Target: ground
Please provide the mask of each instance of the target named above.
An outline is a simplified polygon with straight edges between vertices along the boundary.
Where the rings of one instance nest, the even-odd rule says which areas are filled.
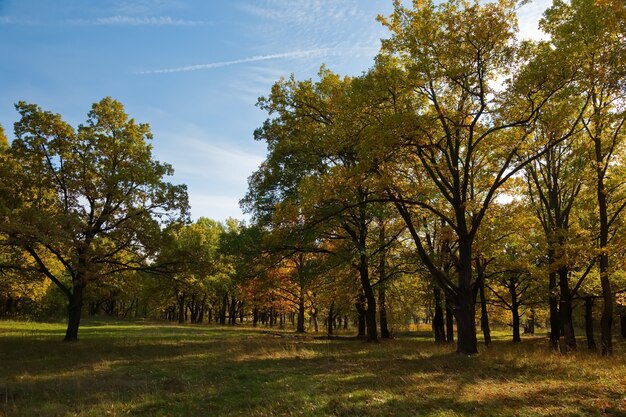
[[[0,321],[0,416],[200,416],[586,416],[626,416],[626,344],[618,342],[615,356],[609,359],[583,351],[567,356],[550,353],[543,337],[528,338],[520,345],[512,345],[503,334],[489,350],[483,347],[478,355],[466,357],[455,354],[452,348],[435,346],[427,332],[413,332],[376,344],[353,339],[327,340],[308,334],[301,338],[292,333],[242,327],[181,326],[135,323],[87,322],[81,328],[78,343],[63,343],[64,325]]]

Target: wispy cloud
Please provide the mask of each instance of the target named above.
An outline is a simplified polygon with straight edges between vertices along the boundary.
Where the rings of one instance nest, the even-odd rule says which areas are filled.
[[[301,50],[275,54],[261,55],[227,61],[214,62],[210,63],[182,66],[169,68],[141,71],[135,73],[141,75],[148,74],[158,74],[193,71],[211,69],[247,63],[271,60],[291,58],[319,57],[339,52],[333,48],[316,48],[314,49]]]
[[[93,25],[130,26],[193,26],[209,24],[207,23],[209,22],[180,19],[173,18],[169,16],[137,16],[117,15],[119,16],[114,16],[91,19],[81,19],[69,20],[68,23],[76,25]]]

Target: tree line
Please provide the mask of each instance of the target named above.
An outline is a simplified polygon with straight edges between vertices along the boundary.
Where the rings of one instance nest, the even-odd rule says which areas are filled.
[[[622,337],[626,328],[625,228],[624,135],[626,120],[626,8],[621,0],[555,0],[539,24],[549,39],[536,42],[518,39],[516,11],[521,2],[509,0],[486,3],[452,0],[437,5],[427,0],[415,0],[410,8],[396,0],[392,15],[378,18],[390,32],[372,66],[358,77],[343,77],[322,66],[317,80],[280,79],[258,104],[269,116],[253,136],[268,145],[267,158],[249,179],[249,190],[241,202],[252,222],[189,220],[186,187],[166,182],[173,168],[152,158],[149,127],[129,119],[120,103],[107,97],[93,106],[86,123],[74,129],[57,115],[25,102],[15,105],[20,115],[10,147],[3,133],[0,148],[1,239],[0,294],[5,313],[16,312],[19,299],[25,311],[59,304],[60,293],[69,307],[66,340],[76,340],[82,311],[198,323],[292,325],[299,332],[324,326],[328,335],[348,327],[370,342],[392,336],[393,326],[421,320],[430,323],[437,342],[456,342],[458,353],[477,353],[477,309],[485,343],[490,344],[490,322],[511,324],[514,341],[519,341],[524,316],[525,332],[547,323],[551,348],[567,352],[577,349],[574,309],[583,307],[588,348],[595,349],[594,312],[600,307],[600,344],[602,355],[612,355],[615,308],[620,316]],[[52,282],[57,299],[49,295]]]

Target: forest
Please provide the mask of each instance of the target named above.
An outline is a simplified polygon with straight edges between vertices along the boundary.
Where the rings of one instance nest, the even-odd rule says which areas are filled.
[[[103,319],[126,323],[191,324],[219,335],[242,329],[276,337],[321,337],[331,342],[352,340],[393,354],[396,342],[416,331],[438,349],[467,359],[466,364],[483,363],[491,351],[526,352],[526,340],[544,356],[551,352],[567,366],[569,356],[589,349],[591,356],[623,356],[626,346],[626,4],[621,0],[554,0],[540,21],[545,41],[518,40],[517,0],[487,2],[414,0],[411,5],[395,0],[392,14],[378,19],[390,31],[372,65],[357,76],[343,76],[322,65],[317,79],[281,78],[256,105],[268,115],[253,137],[267,146],[267,157],[248,180],[248,191],[239,203],[249,218],[222,222],[202,217],[192,222],[186,186],[168,182],[174,167],[153,157],[150,125],[134,121],[118,100],[108,97],[92,105],[85,122],[74,127],[60,115],[24,101],[14,105],[19,116],[12,133],[0,128],[0,316],[11,321],[64,321],[65,333],[53,332],[56,339],[87,344],[99,328],[91,323]],[[87,342],[83,342],[81,319],[88,326]],[[623,400],[610,414],[626,410]]]

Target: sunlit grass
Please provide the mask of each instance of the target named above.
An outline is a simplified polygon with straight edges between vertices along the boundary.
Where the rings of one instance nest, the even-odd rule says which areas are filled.
[[[471,358],[456,355],[451,347],[434,345],[427,332],[409,332],[394,340],[371,344],[356,340],[326,340],[310,334],[300,337],[262,329],[105,322],[84,322],[78,343],[63,343],[64,326],[59,324],[0,322],[0,410],[9,416],[401,416],[626,416],[626,361],[623,342],[618,342],[615,356],[608,359],[583,351],[567,356],[550,353],[543,337],[528,338],[520,345],[512,345],[505,333],[496,334],[494,346]]]

